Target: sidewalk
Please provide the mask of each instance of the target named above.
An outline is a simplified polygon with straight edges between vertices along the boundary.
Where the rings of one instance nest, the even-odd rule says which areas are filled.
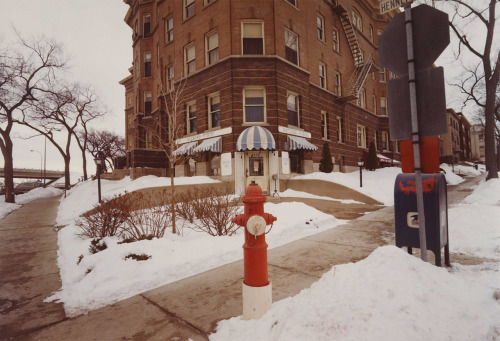
[[[51,250],[51,265],[45,265],[48,269],[38,276],[30,274],[37,269],[34,262],[30,269],[20,270],[18,277],[12,276],[4,281],[4,269],[14,269],[19,266],[14,263],[23,263],[24,256],[10,256],[5,250],[5,235],[9,235],[13,225],[7,228],[6,220],[15,221],[16,217],[9,216],[0,222],[1,274],[0,298],[17,296],[24,288],[10,288],[18,278],[26,286],[35,287],[39,284],[29,284],[41,278],[49,284],[40,293],[27,295],[29,303],[17,309],[13,307],[0,315],[0,339],[33,340],[187,340],[206,340],[214,330],[218,321],[242,314],[241,297],[243,274],[243,261],[237,261],[156,289],[106,307],[72,319],[66,319],[60,305],[40,302],[53,291],[59,289],[58,270],[55,264],[55,232],[40,235],[42,243],[48,243],[46,248],[37,246],[37,250]],[[269,250],[269,277],[273,283],[273,302],[296,294],[316,281],[333,266],[363,259],[379,246],[394,243],[394,218],[393,207],[385,207],[336,228]],[[458,202],[471,192],[470,187],[483,177],[478,177],[467,181],[458,186],[450,187],[448,197],[450,205]],[[32,207],[23,207],[18,219],[29,213],[41,221],[38,205],[45,205],[46,199],[32,203]],[[451,261],[469,264],[481,261],[470,257],[462,257],[452,254]],[[10,246],[11,252],[25,250],[29,245],[21,246]],[[29,229],[26,233],[43,228],[32,226],[18,228]],[[13,264],[9,267],[3,267],[7,259]],[[16,312],[30,307],[24,314]],[[36,257],[44,251],[36,251]]]

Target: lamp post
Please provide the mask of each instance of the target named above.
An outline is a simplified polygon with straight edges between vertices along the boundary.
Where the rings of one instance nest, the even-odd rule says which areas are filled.
[[[38,151],[34,150],[30,150],[30,152],[35,152],[40,154],[41,161],[40,172],[40,181],[44,180],[43,179],[43,162],[42,162],[43,160],[42,153]]]
[[[358,162],[358,164],[360,172],[360,187],[362,187],[362,169],[364,165],[364,163],[363,159],[360,159]]]
[[[96,170],[98,182],[98,199],[100,204],[102,202],[101,197],[101,188],[100,175],[102,171],[102,169],[104,165],[105,160],[103,156],[102,152],[98,152],[98,155],[94,160],[96,164]]]

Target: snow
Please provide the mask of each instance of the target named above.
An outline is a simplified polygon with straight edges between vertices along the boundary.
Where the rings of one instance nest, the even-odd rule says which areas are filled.
[[[36,199],[44,198],[53,196],[58,195],[63,193],[61,190],[49,187],[45,188],[36,188],[26,193],[17,195],[15,197],[16,203],[14,204],[5,202],[5,198],[3,196],[0,200],[0,219],[4,218],[6,215],[19,208],[24,204],[28,203]]]
[[[320,196],[312,194],[306,192],[298,191],[290,189],[284,190],[286,191],[279,193],[280,197],[299,198],[319,199],[322,200],[334,201],[339,202],[345,204],[363,204],[365,203],[357,201],[350,199],[337,199],[325,196]]]
[[[109,248],[95,254],[89,253],[90,240],[77,237],[78,228],[72,224],[59,231],[59,250],[58,261],[61,272],[62,288],[48,300],[63,301],[67,316],[74,316],[124,299],[140,293],[208,270],[242,258],[243,230],[238,230],[237,234],[232,236],[213,237],[207,234],[196,232],[186,227],[183,230],[182,236],[168,233],[161,239],[146,240],[125,244],[117,244],[121,239],[117,237],[103,239]],[[263,210],[278,217],[266,239],[270,249],[344,223],[345,221],[336,219],[302,203],[291,202],[278,204],[266,203]],[[130,253],[150,255],[150,259],[146,261],[137,261],[124,258]],[[77,264],[80,255],[84,255],[81,262]]]
[[[385,246],[377,249],[367,258],[359,262],[335,266],[317,282],[297,295],[275,303],[270,311],[259,320],[244,321],[237,317],[219,323],[215,334],[210,335],[210,341],[229,340],[273,340],[424,340],[493,340],[499,337],[500,329],[500,305],[493,298],[491,289],[473,281],[468,281],[466,277],[453,275],[446,268],[439,268],[409,255],[404,251],[394,246]]]

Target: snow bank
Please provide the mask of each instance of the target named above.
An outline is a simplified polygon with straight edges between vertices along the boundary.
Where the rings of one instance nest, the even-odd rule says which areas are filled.
[[[37,199],[49,197],[57,195],[62,194],[61,190],[50,187],[45,188],[36,188],[26,193],[17,195],[15,196],[16,204],[9,203],[5,203],[5,198],[3,195],[0,200],[0,219],[4,218],[8,214],[17,209],[21,207],[22,205]]]
[[[446,172],[445,175],[447,184],[450,185],[455,185],[459,184],[464,181],[465,181],[462,177],[453,172],[451,166],[447,164],[441,164],[440,167],[442,169]],[[473,168],[471,167],[463,167],[464,169],[467,168]],[[455,169],[456,171],[456,166]]]
[[[357,263],[337,266],[327,273],[317,282],[294,297],[288,298],[274,304],[271,310],[259,320],[244,321],[239,317],[219,322],[216,333],[210,336],[210,341],[227,340],[268,340],[272,341],[281,340],[427,340],[492,340],[500,334],[500,305],[493,298],[490,290],[476,283],[472,283],[451,274],[446,269],[436,267],[420,260],[393,246],[377,248],[368,258]]]
[[[299,198],[319,199],[322,200],[334,201],[339,202],[345,204],[363,204],[365,203],[357,201],[350,199],[337,199],[325,196],[320,196],[316,195],[306,192],[298,191],[290,189],[284,190],[286,191],[279,193],[280,197]]]
[[[90,210],[98,201],[98,189],[97,180],[86,180],[88,181],[78,183],[68,192],[66,198],[62,198],[60,204],[56,221],[57,225],[65,225],[70,223],[83,213]],[[133,181],[129,176],[119,181],[101,180],[101,190],[102,198],[111,198],[116,195],[122,194],[126,191],[131,192],[142,188],[170,186],[170,178],[164,177],[156,177],[157,176],[143,176]],[[196,177],[181,177],[175,178],[175,185],[197,184],[204,183],[215,183],[220,182],[205,176],[198,176]]]
[[[488,181],[483,180],[469,196],[465,198],[463,202],[449,209],[449,226],[450,250],[454,252],[460,252],[480,257],[496,259],[500,259],[500,179],[492,179]]]
[[[63,302],[67,316],[74,316],[118,301],[160,286],[197,274],[242,258],[243,230],[239,229],[237,234],[230,237],[214,237],[185,228],[182,236],[172,234],[167,231],[164,237],[160,239],[147,240],[126,244],[117,244],[120,238],[104,238],[108,248],[96,254],[92,254],[88,251],[90,239],[77,237],[78,229],[72,224],[60,230],[58,238],[58,263],[61,275],[62,288],[47,300]],[[278,204],[265,203],[264,210],[278,217],[266,239],[270,249],[345,223],[302,203],[293,202]],[[146,261],[125,260],[125,256],[132,253],[152,256]],[[81,255],[84,255],[79,264],[78,260]],[[82,196],[82,202],[87,199]]]

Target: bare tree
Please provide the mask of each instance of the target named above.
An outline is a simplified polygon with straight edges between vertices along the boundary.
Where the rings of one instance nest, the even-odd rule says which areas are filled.
[[[52,79],[56,70],[63,69],[65,65],[60,44],[43,36],[29,40],[23,39],[16,30],[17,42],[17,48],[10,46],[0,46],[0,83],[0,147],[4,160],[5,188],[5,202],[15,203],[13,176],[13,142],[11,138],[12,129],[18,112],[34,104],[42,93],[50,89]]]
[[[85,86],[77,85],[74,89],[72,104],[76,112],[80,123],[79,128],[72,131],[82,155],[83,179],[87,180],[88,177],[87,172],[87,160],[86,156],[88,141],[88,136],[89,130],[88,123],[97,118],[104,116],[105,112],[102,107],[93,88],[89,86]]]
[[[98,157],[99,153],[105,157],[107,168],[112,169],[114,168],[113,161],[118,157],[122,157],[126,155],[125,148],[125,141],[124,137],[120,136],[115,133],[105,130],[100,130],[90,129],[87,136],[87,150],[94,158]]]
[[[75,134],[75,130],[80,120],[80,114],[74,110],[74,100],[73,94],[75,87],[64,86],[57,88],[53,85],[51,90],[45,92],[43,97],[38,100],[37,104],[22,110],[22,118],[15,122],[28,127],[47,138],[56,148],[60,153],[64,160],[65,168],[65,186],[68,190],[71,187],[69,167],[71,158],[70,149],[72,139]],[[57,142],[57,136],[66,133],[64,144]]]
[[[436,2],[436,4],[452,5],[452,15],[449,24],[459,41],[456,57],[457,59],[464,55],[466,50],[473,56],[480,60],[472,66],[462,63],[465,73],[465,78],[456,85],[465,96],[464,105],[471,102],[480,107],[484,113],[485,143],[485,161],[487,173],[487,179],[498,178],[498,169],[495,154],[495,108],[498,103],[497,99],[499,86],[500,72],[500,49],[494,49],[496,17],[497,0],[478,1],[454,0]],[[472,22],[478,22],[482,26],[486,33],[484,45],[477,48],[477,40],[470,36],[474,30],[469,29]]]

